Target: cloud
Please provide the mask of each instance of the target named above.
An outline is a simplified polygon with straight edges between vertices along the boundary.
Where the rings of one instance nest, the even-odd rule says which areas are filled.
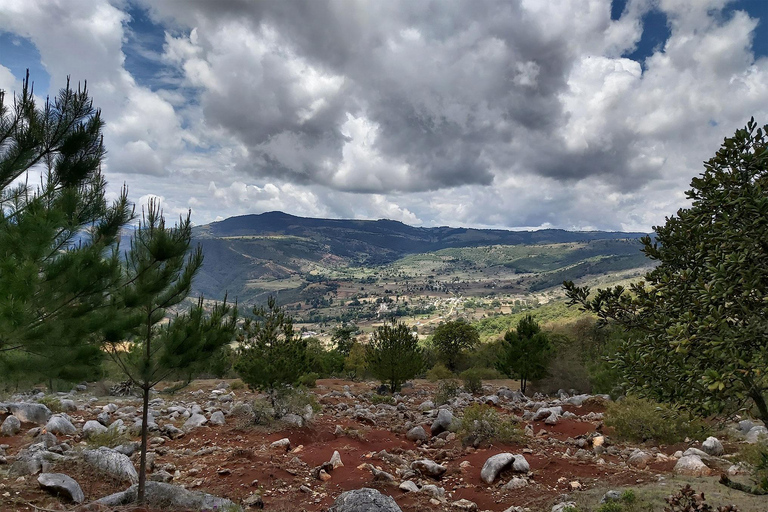
[[[191,208],[197,224],[232,215],[278,209],[299,215],[378,218],[387,217],[422,225],[545,226],[646,230],[686,203],[682,192],[723,140],[753,116],[768,122],[768,59],[754,56],[751,43],[760,21],[723,0],[629,0],[618,20],[611,18],[611,0],[413,2],[409,1],[300,0],[280,2],[181,0],[120,2],[43,0],[39,2],[5,2],[0,8],[0,28],[34,43],[56,88],[71,74],[75,81],[87,78],[96,104],[105,111],[108,179],[116,187],[127,181],[133,195],[162,195],[171,209]],[[649,12],[667,21],[669,36],[641,62],[627,58],[641,46]],[[137,9],[146,9],[152,21],[152,48],[143,44],[147,34],[129,26]],[[126,69],[126,54],[143,56],[157,71],[155,77]],[[0,66],[0,86],[11,81],[6,68]]]

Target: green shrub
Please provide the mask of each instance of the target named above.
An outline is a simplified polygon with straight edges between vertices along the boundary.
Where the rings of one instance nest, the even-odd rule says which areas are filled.
[[[315,413],[319,412],[323,409],[318,402],[316,397],[313,393],[301,388],[283,387],[275,391],[272,402],[275,412],[275,417],[279,419],[288,414],[304,415],[306,412],[306,407],[310,406]]]
[[[519,442],[524,439],[522,430],[512,418],[501,416],[494,408],[484,404],[473,404],[465,409],[458,431],[458,435],[464,445],[478,446],[496,443],[508,443]]]
[[[307,387],[312,388],[316,387],[316,380],[321,376],[315,372],[311,372],[301,376],[299,379],[299,385]]]
[[[395,405],[395,399],[390,395],[381,395],[377,393],[373,393],[369,398],[372,404],[376,405],[381,404]]]
[[[430,382],[434,382],[446,379],[451,379],[455,375],[442,363],[437,363],[426,373],[426,377]]]
[[[623,508],[622,504],[617,501],[610,501],[600,505],[595,512],[622,512]]]
[[[90,435],[86,441],[89,448],[94,448],[103,447],[114,448],[130,441],[130,438],[124,433],[120,433],[118,429],[108,429],[104,432],[98,433]]]
[[[460,389],[458,381],[451,379],[438,381],[438,386],[434,398],[435,405],[438,406],[448,403],[450,400],[458,395]]]
[[[686,437],[698,439],[703,439],[707,434],[707,426],[702,420],[691,416],[680,410],[666,404],[659,404],[647,399],[630,396],[625,399],[608,405],[605,415],[605,424],[613,428],[617,437],[621,439],[636,442],[653,441],[664,444],[672,444],[683,441]]]
[[[738,455],[738,460],[748,464],[752,467],[752,477],[758,487],[764,491],[768,491],[768,441],[764,441],[752,444],[747,444],[740,447]]]
[[[60,399],[52,396],[46,396],[39,399],[38,402],[39,403],[46,406],[53,413],[58,413],[65,412],[61,404]]]
[[[230,389],[233,390],[238,390],[246,388],[244,382],[240,379],[236,379],[230,383]]]
[[[472,368],[465,371],[460,374],[464,384],[464,389],[467,393],[474,394],[478,394],[482,392],[482,380],[481,373],[480,369]]]

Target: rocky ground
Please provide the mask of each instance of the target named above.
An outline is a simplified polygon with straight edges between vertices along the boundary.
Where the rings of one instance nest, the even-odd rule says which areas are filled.
[[[511,389],[512,382],[486,383],[483,396],[459,395],[446,405],[434,407],[434,385],[419,380],[389,403],[371,403],[373,384],[323,379],[313,391],[322,410],[304,409],[267,428],[252,425],[249,404],[257,395],[242,389],[232,390],[227,382],[198,382],[191,388],[173,395],[158,394],[151,400],[149,468],[153,496],[160,496],[147,510],[167,509],[167,504],[193,509],[261,508],[276,511],[328,511],[343,492],[370,487],[392,497],[402,511],[492,511],[551,510],[555,505],[609,489],[662,485],[677,475],[697,479],[712,479],[721,472],[736,475],[746,472],[731,458],[737,446],[711,439],[702,444],[694,442],[672,446],[634,446],[615,443],[603,424],[604,398],[581,395],[529,399]],[[117,494],[136,482],[138,463],[137,431],[141,424],[139,400],[133,397],[95,396],[87,386],[57,397],[64,412],[53,414],[33,395],[13,396],[0,405],[0,511],[70,510],[102,498],[101,510],[111,510],[131,500],[130,493]],[[465,446],[452,430],[468,405],[479,402],[492,406],[503,417],[518,417],[525,434],[512,444]],[[743,422],[739,427],[746,438],[756,438],[765,428]],[[754,509],[742,508],[742,512],[768,510],[757,501]],[[121,443],[113,449],[97,445]],[[339,503],[337,511],[352,510]],[[80,509],[99,510],[92,505]]]

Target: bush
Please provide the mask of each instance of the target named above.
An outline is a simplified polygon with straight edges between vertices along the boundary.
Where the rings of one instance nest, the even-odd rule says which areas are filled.
[[[472,368],[461,373],[461,377],[463,381],[464,385],[464,389],[467,393],[474,394],[478,394],[482,392],[482,382],[481,373],[477,368]]]
[[[46,396],[39,399],[38,402],[39,403],[46,406],[53,413],[59,413],[64,412],[64,410],[59,399],[55,397],[51,396]]]
[[[637,442],[653,441],[664,444],[672,444],[683,441],[687,437],[698,439],[703,439],[707,434],[707,425],[701,420],[691,416],[669,405],[656,403],[647,399],[630,396],[625,399],[608,405],[605,415],[605,425],[614,428],[616,436],[621,439]]]
[[[296,414],[302,416],[306,413],[307,406],[311,407],[312,411],[316,413],[321,411],[322,409],[314,394],[301,388],[283,387],[277,390],[273,398],[273,406],[275,410],[275,417],[279,419],[288,414]]]
[[[395,405],[395,400],[392,396],[388,395],[382,395],[377,393],[373,393],[369,398],[372,404],[376,405],[381,404]]]
[[[741,461],[748,464],[752,467],[752,477],[760,490],[768,492],[768,440],[753,444],[747,444],[740,447],[738,458]]]
[[[233,390],[237,390],[244,389],[245,387],[245,383],[240,379],[236,379],[230,383],[230,389]]]
[[[460,389],[458,381],[451,379],[448,379],[439,381],[436,393],[435,392],[434,401],[435,405],[438,406],[448,403],[450,400],[458,395]]]
[[[299,385],[307,387],[312,388],[316,387],[316,380],[321,376],[315,372],[311,372],[301,376],[299,379]]]
[[[523,433],[517,423],[510,418],[503,417],[493,408],[484,404],[473,404],[466,408],[459,427],[458,434],[464,445],[478,446],[495,443],[508,443],[519,442],[524,439]]]
[[[430,382],[434,382],[446,379],[450,379],[455,375],[442,363],[437,363],[426,373],[426,377]]]
[[[130,439],[127,434],[121,432],[117,429],[109,429],[103,432],[90,435],[86,441],[89,448],[94,448],[103,447],[114,448],[130,441]]]

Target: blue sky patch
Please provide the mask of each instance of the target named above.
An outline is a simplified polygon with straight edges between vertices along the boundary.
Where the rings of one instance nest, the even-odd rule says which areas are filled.
[[[49,94],[50,80],[50,76],[44,67],[41,61],[41,57],[35,45],[28,39],[6,32],[0,32],[0,52],[2,55],[2,65],[10,70],[16,78],[20,81],[25,77],[27,68],[30,72],[30,78],[34,85],[34,89],[37,95],[41,96],[45,96]]]

